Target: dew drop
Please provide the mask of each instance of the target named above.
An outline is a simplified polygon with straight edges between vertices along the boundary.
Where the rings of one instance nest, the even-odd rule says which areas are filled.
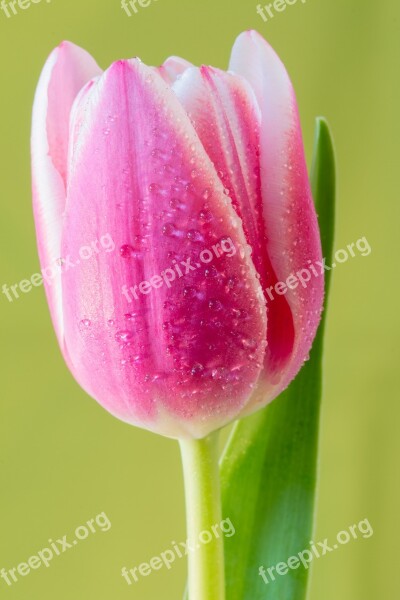
[[[218,272],[215,266],[210,266],[205,269],[204,274],[206,278],[212,278],[217,276],[218,274]]]
[[[204,366],[200,363],[196,363],[192,366],[191,370],[191,374],[194,375],[196,375],[201,374],[204,370]]]
[[[128,244],[125,244],[120,247],[120,256],[125,259],[134,258],[141,258],[142,256],[141,252],[137,250],[135,250],[132,246]]]
[[[208,222],[212,221],[213,217],[212,213],[208,210],[204,209],[199,213],[199,219],[204,222],[208,223]]]
[[[170,207],[175,210],[180,210],[184,208],[184,204],[181,202],[179,198],[175,198],[175,197],[170,199],[169,204]]]
[[[254,350],[256,348],[257,344],[257,343],[254,339],[250,338],[243,337],[240,341],[243,348],[248,349]]]
[[[189,298],[193,298],[195,297],[197,292],[196,288],[191,286],[188,286],[183,289],[183,293],[184,297]]]
[[[193,229],[192,229],[187,232],[187,237],[190,241],[197,242],[203,242],[204,240],[203,236],[200,232],[200,231]]]
[[[227,369],[224,367],[216,367],[218,368],[214,368],[211,373],[212,378],[216,380],[226,379],[227,375]]]
[[[167,223],[162,227],[162,231],[163,235],[170,237],[177,236],[179,233],[179,231],[173,223]]]
[[[215,299],[211,299],[208,304],[209,308],[214,311],[218,311],[222,309],[222,304],[219,300]]]
[[[133,337],[134,335],[132,331],[126,330],[121,330],[117,332],[116,331],[115,337],[116,341],[121,342],[126,342],[130,341]]]
[[[136,317],[137,319],[137,313],[131,312],[129,312],[124,314],[125,319],[130,321],[135,319]]]

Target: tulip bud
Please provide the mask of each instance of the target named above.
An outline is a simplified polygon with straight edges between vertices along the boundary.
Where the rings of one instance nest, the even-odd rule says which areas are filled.
[[[284,67],[268,44],[256,32],[245,32],[234,44],[229,73],[208,67],[195,68],[182,59],[170,58],[157,70],[136,59],[115,62],[103,73],[85,51],[65,41],[52,52],[42,72],[33,109],[32,152],[34,210],[40,259],[43,270],[58,258],[61,268],[45,288],[60,347],[71,372],[83,388],[112,414],[127,422],[174,438],[201,437],[266,404],[282,391],[298,371],[308,353],[319,321],[323,294],[323,276],[311,276],[303,286],[300,271],[321,260],[320,238],[308,180],[295,96]]]

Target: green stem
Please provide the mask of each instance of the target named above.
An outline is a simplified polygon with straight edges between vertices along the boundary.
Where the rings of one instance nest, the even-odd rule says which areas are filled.
[[[189,550],[189,567],[188,584],[189,600],[225,600],[224,563],[223,536],[219,526],[221,522],[221,500],[219,478],[218,453],[218,433],[214,433],[208,437],[200,440],[180,440],[185,486],[188,544],[192,550]]]

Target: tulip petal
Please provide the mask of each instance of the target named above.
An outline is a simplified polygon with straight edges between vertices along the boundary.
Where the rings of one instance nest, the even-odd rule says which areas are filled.
[[[95,92],[96,88],[96,84],[98,81],[100,76],[90,79],[79,92],[75,99],[70,112],[69,135],[68,160],[68,164],[67,168],[69,169],[73,159],[73,152],[75,155],[75,159],[78,153],[77,150],[79,142],[78,139],[82,129],[85,125],[86,112],[88,101],[91,93]]]
[[[248,83],[242,77],[204,66],[199,69],[194,68],[186,70],[184,74],[173,86],[174,91],[186,110],[230,197],[237,213],[242,220],[246,238],[252,249],[252,259],[259,275],[262,288],[266,291],[278,282],[268,254],[268,242],[263,213],[259,160],[261,116],[257,102]],[[275,376],[288,361],[292,353],[294,340],[293,318],[285,296],[277,296],[276,301],[269,305],[267,338],[268,344],[265,359],[265,365],[270,378]]]
[[[167,59],[164,62],[157,70],[166,82],[172,85],[176,80],[179,77],[184,73],[186,69],[192,67],[192,64],[188,61],[182,58],[174,56],[172,56]]]
[[[94,60],[86,51],[68,42],[64,42],[50,54],[43,70],[36,92],[33,111],[31,148],[32,152],[33,201],[40,261],[45,277],[44,282],[53,322],[60,344],[62,344],[61,277],[60,264],[56,261],[60,258],[62,215],[65,208],[69,130],[69,117],[72,104],[79,91],[88,80],[101,72]]]
[[[116,62],[81,100],[85,107],[77,105],[74,112],[87,115],[76,136],[69,166],[69,180],[62,248],[64,257],[69,255],[75,264],[63,276],[63,299],[66,347],[73,349],[73,371],[80,384],[110,411],[121,419],[173,437],[187,435],[200,437],[231,420],[245,404],[260,375],[264,357],[266,322],[265,306],[253,262],[236,250],[247,245],[242,225],[182,106],[171,89],[155,71],[137,60]]]
[[[254,91],[261,113],[260,158],[264,221],[266,229],[268,253],[278,280],[285,282],[289,276],[298,274],[306,268],[311,278],[303,285],[298,284],[295,289],[287,288],[286,297],[292,311],[295,334],[294,347],[290,362],[276,385],[274,396],[282,390],[296,374],[309,352],[320,318],[323,296],[323,276],[318,270],[316,276],[310,269],[311,263],[318,269],[316,263],[321,260],[321,247],[317,220],[311,194],[305,159],[297,105],[293,88],[284,66],[273,50],[257,32],[249,31],[240,35],[233,46],[230,68],[233,72],[246,78]]]

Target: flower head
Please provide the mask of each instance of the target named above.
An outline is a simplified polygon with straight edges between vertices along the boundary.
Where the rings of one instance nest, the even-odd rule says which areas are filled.
[[[33,112],[32,153],[34,208],[40,258],[43,269],[61,257],[61,266],[45,287],[60,347],[72,373],[86,391],[120,419],[171,437],[200,437],[266,404],[283,390],[298,371],[308,353],[319,321],[323,294],[323,276],[300,280],[296,274],[322,259],[319,234],[306,168],[296,101],[286,70],[270,46],[255,32],[242,33],[234,44],[229,72],[204,66],[197,68],[180,58],[170,58],[159,68],[148,67],[138,59],[116,61],[103,73],[86,52],[66,41],[53,51],[44,67],[37,90]]]

